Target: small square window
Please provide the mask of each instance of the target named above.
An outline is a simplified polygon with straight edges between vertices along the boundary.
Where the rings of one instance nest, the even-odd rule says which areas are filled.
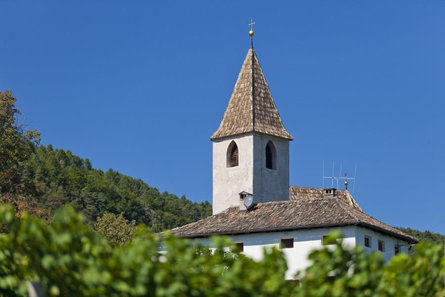
[[[294,242],[293,238],[282,238],[280,241],[280,248],[284,249],[285,248],[293,248],[294,246]]]
[[[384,252],[385,249],[384,242],[383,240],[379,240],[378,243],[378,250]]]
[[[244,250],[244,246],[243,242],[236,242],[235,244],[239,252],[243,252]]]
[[[400,253],[400,245],[398,244],[397,243],[394,247],[394,254],[396,255]]]
[[[365,234],[364,241],[364,246],[370,248],[371,246],[371,237],[366,235]]]

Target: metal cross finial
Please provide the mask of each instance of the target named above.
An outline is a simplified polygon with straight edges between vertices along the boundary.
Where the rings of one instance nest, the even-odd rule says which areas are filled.
[[[250,26],[250,30],[253,31],[253,26],[255,23],[251,18],[251,21],[248,25]]]
[[[253,34],[254,36],[253,26],[255,23],[251,18],[251,22],[247,25],[250,25],[251,29],[250,27],[249,36],[251,37],[250,44],[251,42],[250,46],[253,51]]]

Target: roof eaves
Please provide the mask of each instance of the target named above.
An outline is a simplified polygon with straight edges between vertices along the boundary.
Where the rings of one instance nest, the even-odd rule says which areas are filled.
[[[407,241],[412,244],[418,243],[419,241],[418,239],[407,234],[405,235],[400,234],[381,227],[379,227],[375,225],[363,222],[360,222],[356,225],[363,227],[371,229],[380,233],[386,234],[401,239],[405,241]],[[400,231],[400,232],[404,233],[401,231]]]
[[[408,235],[404,235],[370,224],[362,222],[352,222],[348,223],[328,224],[319,224],[309,225],[297,227],[283,227],[263,229],[257,229],[242,231],[229,231],[217,232],[199,233],[184,235],[174,235],[180,238],[203,238],[211,236],[220,235],[237,235],[257,233],[267,233],[278,232],[303,230],[308,229],[314,229],[336,227],[359,226],[371,229],[375,231],[401,239],[410,243],[410,244],[414,244],[418,242],[417,239]]]
[[[231,138],[245,135],[254,133],[266,135],[275,137],[290,140],[288,141],[292,141],[294,138],[288,132],[288,136],[279,136],[272,133],[267,133],[258,131],[253,128],[252,129],[246,132],[236,133],[232,134],[228,133],[229,134],[219,133],[223,135],[216,135],[215,137],[216,131],[210,138],[210,140],[217,140],[227,138]]]
[[[300,230],[320,228],[337,227],[341,227],[358,225],[358,223],[352,222],[354,223],[349,223],[327,224],[314,224],[296,227],[278,227],[274,228],[254,229],[242,231],[229,231],[215,232],[197,233],[193,234],[193,233],[186,235],[176,235],[177,237],[184,238],[202,238],[217,235],[238,235],[256,233],[266,233],[286,231],[295,231]]]

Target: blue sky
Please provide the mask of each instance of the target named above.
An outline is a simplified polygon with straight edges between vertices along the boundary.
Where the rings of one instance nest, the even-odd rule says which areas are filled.
[[[445,5],[445,1],[284,1],[270,5],[270,1],[38,1],[0,0],[0,90],[11,89],[23,114],[22,122],[42,133],[43,143],[70,150],[81,157],[90,159],[94,167],[106,170],[110,168],[145,181],[160,190],[182,195],[194,201],[211,200],[211,144],[209,137],[218,127],[249,45],[248,24],[252,17],[255,21],[255,48],[285,126],[295,138],[290,147],[291,185],[322,186],[322,165],[324,159],[327,172],[335,161],[338,176],[340,163],[351,175],[357,165],[354,196],[367,213],[389,224],[445,233]]]

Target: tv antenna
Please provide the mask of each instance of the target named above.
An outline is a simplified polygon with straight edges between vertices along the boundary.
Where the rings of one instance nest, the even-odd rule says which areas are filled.
[[[330,176],[326,176],[325,173],[325,165],[323,160],[323,176],[322,178],[323,188],[325,188],[325,180],[330,180],[330,187],[333,188],[339,189],[339,185],[341,182],[344,184],[346,191],[348,188],[351,180],[352,182],[352,191],[350,192],[354,193],[355,187],[356,174],[357,170],[357,166],[355,163],[354,170],[354,176],[352,177],[348,176],[348,172],[346,171],[342,172],[342,163],[340,163],[338,175],[335,175],[335,163],[333,160],[332,167],[332,175]]]

